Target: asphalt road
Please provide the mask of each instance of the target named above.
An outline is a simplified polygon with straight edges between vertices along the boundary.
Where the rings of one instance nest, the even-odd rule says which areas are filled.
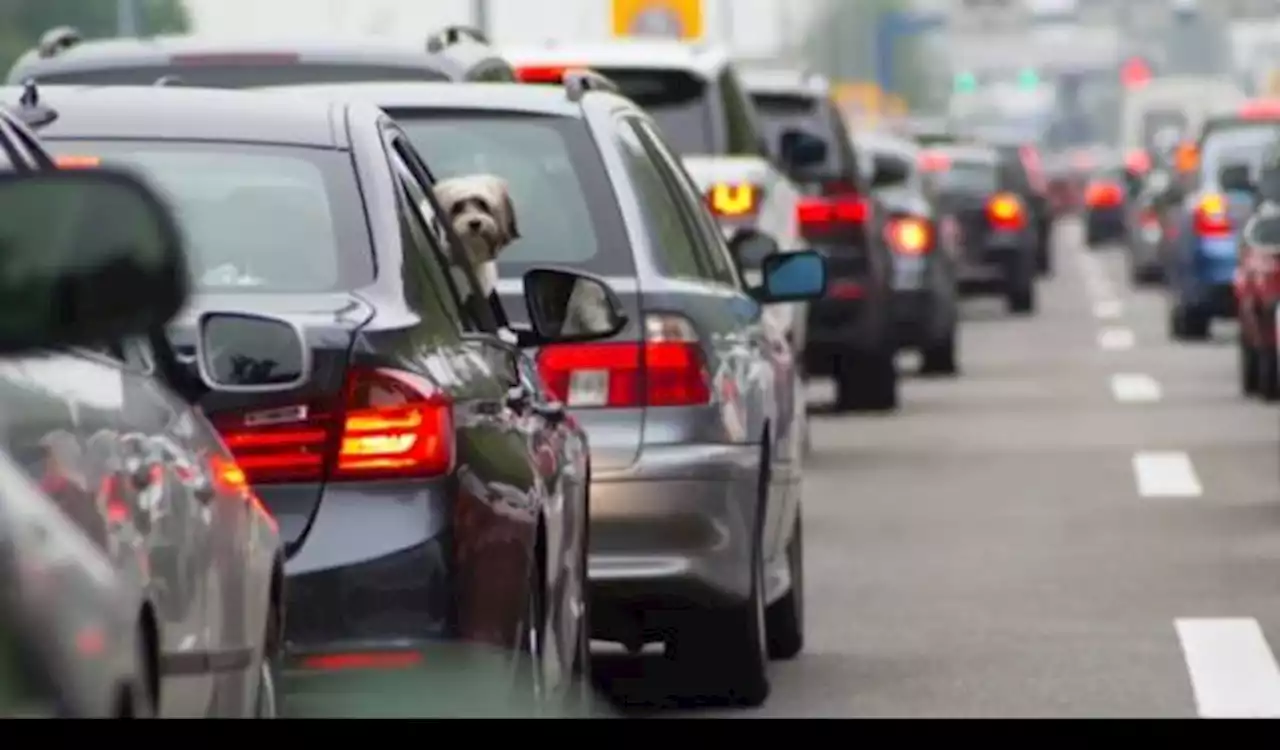
[[[1158,291],[1133,291],[1126,282],[1119,250],[1091,252],[1081,247],[1078,224],[1060,227],[1056,276],[1041,283],[1038,315],[1011,318],[996,299],[967,302],[962,334],[962,376],[952,380],[907,379],[901,412],[885,417],[820,415],[827,387],[812,393],[814,453],[807,469],[805,504],[808,647],[796,661],[774,665],[772,698],[761,710],[671,709],[680,687],[665,683],[659,657],[601,657],[597,669],[604,691],[631,716],[835,717],[1151,717],[1280,716],[1280,672],[1268,643],[1280,645],[1280,425],[1276,410],[1238,395],[1234,330],[1223,324],[1210,344],[1176,345],[1166,337],[1164,302]]]

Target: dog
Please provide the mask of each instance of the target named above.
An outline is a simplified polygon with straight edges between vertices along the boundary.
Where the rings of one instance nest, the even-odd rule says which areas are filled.
[[[435,186],[434,193],[462,244],[461,250],[465,257],[453,261],[466,263],[472,268],[479,283],[481,296],[487,298],[494,294],[498,276],[495,262],[503,250],[520,237],[515,209],[505,179],[491,174],[473,174],[441,180]]]

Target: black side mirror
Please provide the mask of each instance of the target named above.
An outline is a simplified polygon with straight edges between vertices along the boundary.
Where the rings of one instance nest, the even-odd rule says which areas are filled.
[[[818,166],[826,160],[828,148],[825,141],[812,133],[797,129],[788,129],[781,134],[779,141],[779,156],[788,169],[805,169]]]
[[[910,173],[906,163],[899,160],[889,159],[877,159],[874,163],[874,169],[870,185],[874,189],[881,189],[903,184],[909,179]]]
[[[1246,192],[1253,193],[1255,189],[1248,165],[1232,164],[1219,169],[1218,178],[1220,187],[1225,191]]]
[[[292,390],[304,385],[311,377],[311,350],[301,329],[289,320],[249,313],[208,312],[201,315],[198,323],[197,352],[198,371],[205,386],[214,391],[246,393],[268,393]]]
[[[614,290],[603,280],[573,270],[550,268],[536,268],[527,272],[523,278],[526,305],[535,340],[521,342],[527,345],[539,345],[591,341],[612,337],[622,330],[628,322],[622,303]]]
[[[144,183],[129,173],[105,169],[0,174],[0,354],[11,354],[38,348],[83,345],[145,334],[163,326],[187,301],[189,290],[188,270],[180,237],[170,208]]]

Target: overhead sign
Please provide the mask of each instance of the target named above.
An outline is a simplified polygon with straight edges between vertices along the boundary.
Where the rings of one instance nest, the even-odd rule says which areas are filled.
[[[702,0],[613,0],[613,29],[615,37],[656,37],[678,39],[697,39],[703,36]]]

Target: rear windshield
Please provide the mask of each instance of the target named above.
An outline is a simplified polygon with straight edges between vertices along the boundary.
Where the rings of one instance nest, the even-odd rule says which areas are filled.
[[[782,117],[810,116],[818,114],[818,101],[810,96],[779,93],[752,93],[751,97],[759,112],[767,119],[771,117]]]
[[[87,159],[139,169],[170,200],[185,236],[194,282],[200,290],[215,292],[317,292],[354,288],[373,279],[373,266],[368,227],[350,156],[340,151],[234,143],[199,143],[172,141],[93,141],[48,139],[48,144],[56,157]]]
[[[249,88],[265,86],[281,86],[308,83],[350,83],[384,81],[449,81],[448,76],[441,71],[420,67],[293,62],[270,64],[226,63],[185,64],[175,61],[173,64],[135,67],[105,67],[94,70],[40,73],[32,77],[42,82],[54,84],[129,85],[152,85],[163,76],[176,76],[183,84],[216,88]]]
[[[710,85],[703,79],[682,71],[671,70],[603,68],[599,71],[615,82],[623,94],[645,110],[657,123],[669,146],[679,154],[707,154],[715,151],[714,117],[709,94]]]
[[[997,168],[994,163],[952,160],[947,169],[931,172],[931,180],[936,191],[948,193],[958,192],[969,193],[994,193],[998,188]]]
[[[634,270],[621,213],[604,165],[585,122],[576,118],[515,114],[413,110],[391,112],[438,179],[478,173],[498,175],[507,181],[520,237],[502,251],[498,265],[503,277],[520,276],[533,265],[562,264],[602,274],[630,275]]]
[[[1230,164],[1246,164],[1252,167],[1260,166],[1269,146],[1277,142],[1280,131],[1280,123],[1240,121],[1217,125],[1206,134],[1201,145],[1201,176],[1214,181],[1220,169]]]

